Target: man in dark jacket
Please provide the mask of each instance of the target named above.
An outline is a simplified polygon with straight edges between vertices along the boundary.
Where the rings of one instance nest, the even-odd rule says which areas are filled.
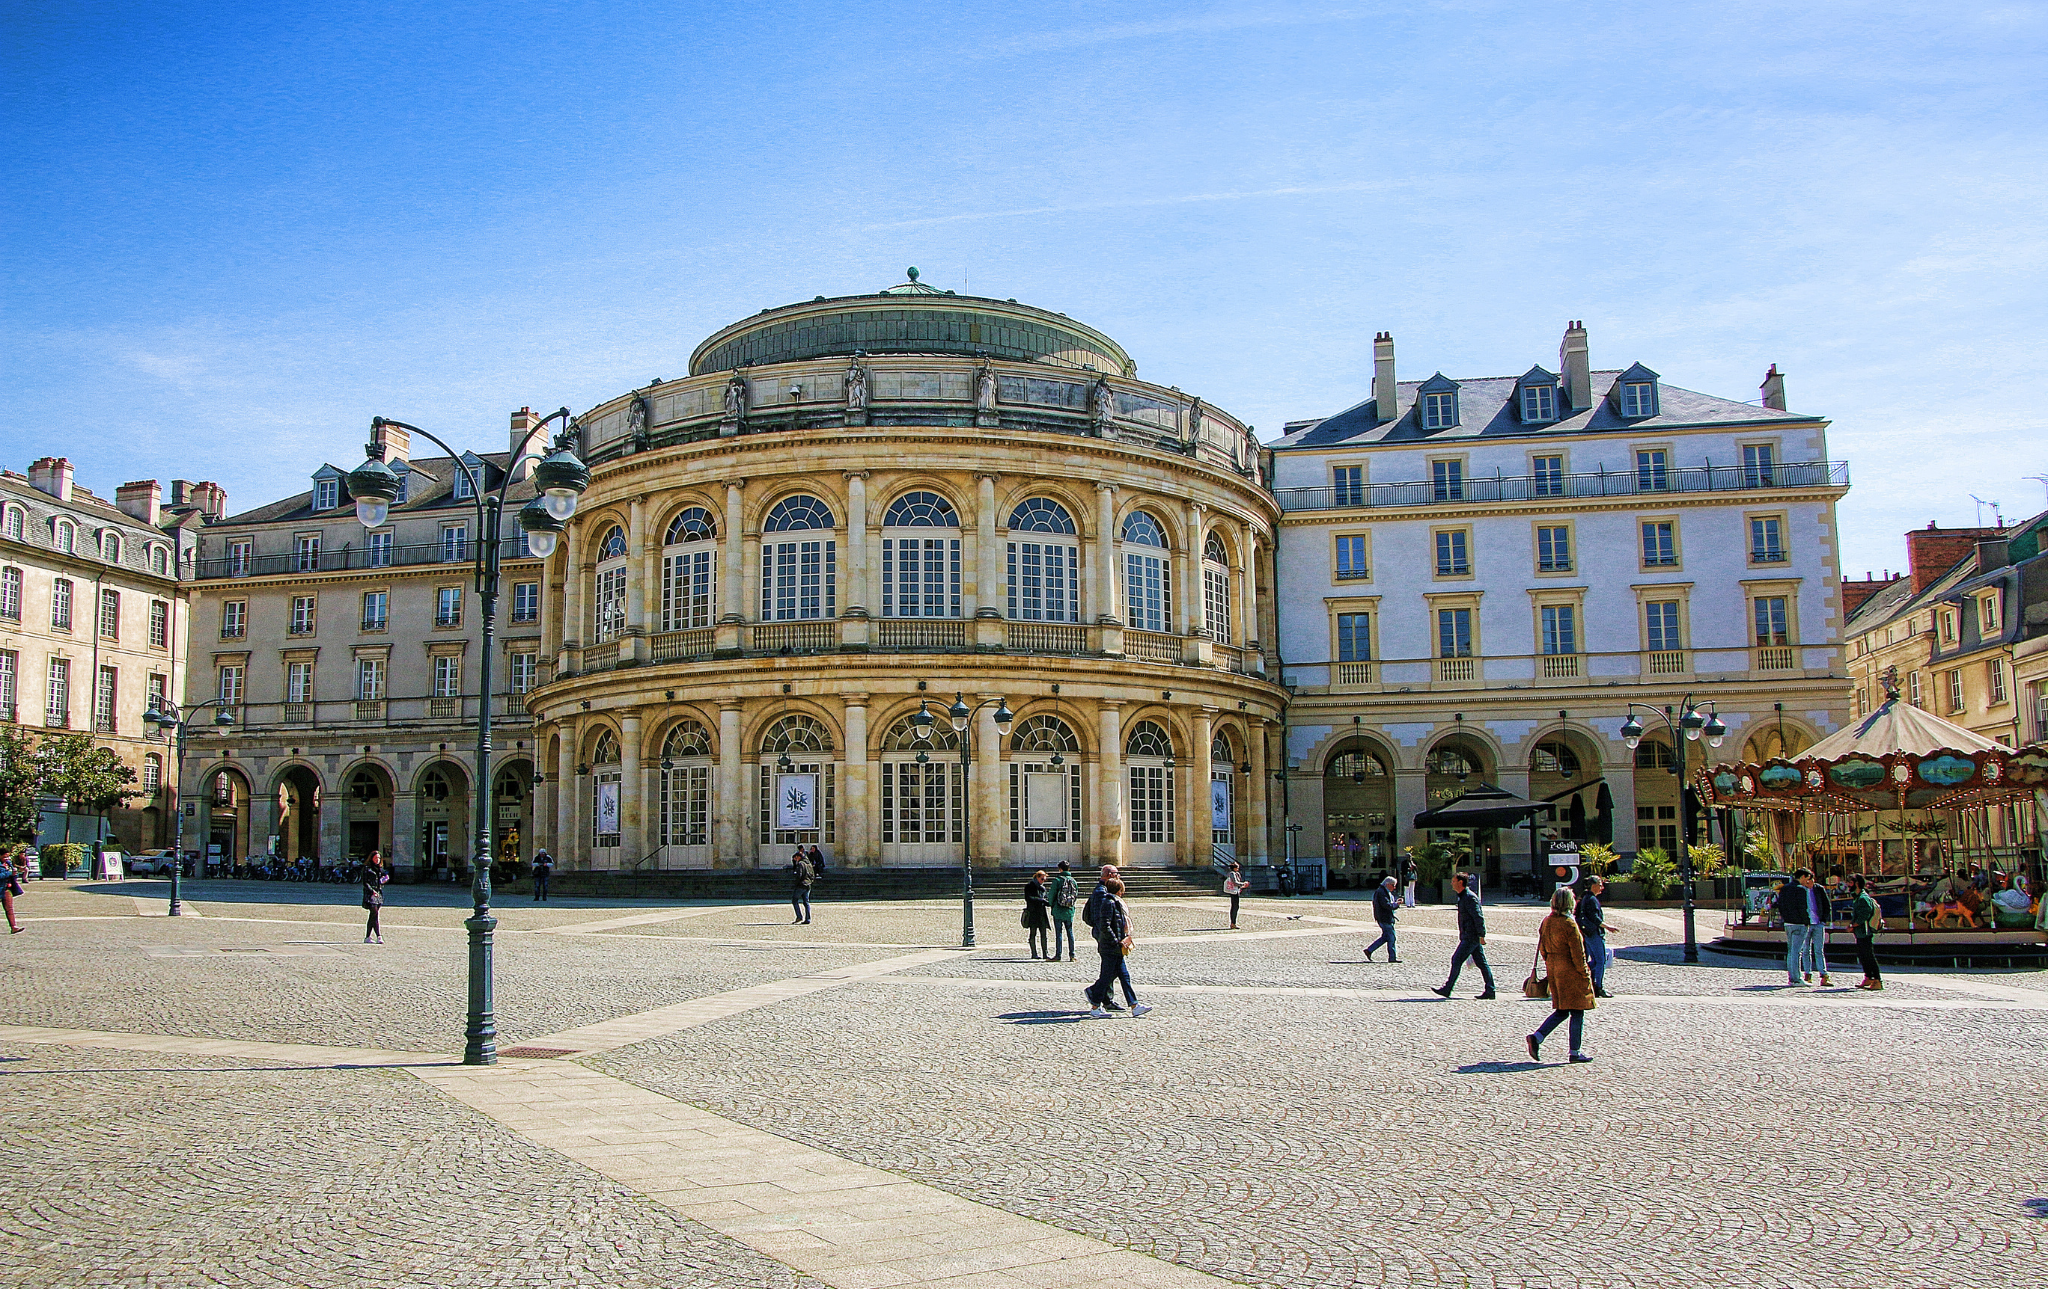
[[[1395,935],[1396,910],[1398,903],[1395,893],[1398,880],[1389,874],[1375,890],[1373,897],[1373,915],[1381,930],[1381,936],[1366,948],[1364,956],[1367,961],[1372,961],[1374,953],[1383,943],[1389,951],[1389,963],[1398,963]]]
[[[1604,922],[1604,911],[1600,897],[1604,893],[1605,885],[1604,878],[1596,875],[1588,880],[1586,893],[1580,898],[1574,912],[1574,917],[1585,941],[1596,997],[1613,997],[1604,987],[1607,952],[1605,937],[1607,928]]]
[[[554,865],[553,857],[543,847],[535,852],[532,860],[533,878],[533,896],[535,903],[548,900],[549,883]]]
[[[1483,992],[1475,997],[1482,1000],[1496,998],[1495,985],[1484,950],[1486,930],[1484,920],[1477,897],[1469,888],[1470,884],[1466,874],[1454,874],[1453,884],[1457,899],[1459,943],[1450,964],[1449,978],[1444,985],[1431,991],[1449,999],[1466,960],[1471,960],[1481,972],[1484,986]]]
[[[1816,884],[1811,869],[1801,868],[1795,874],[1795,884],[1787,885],[1778,893],[1777,906],[1786,931],[1788,983],[1793,986],[1811,982],[1814,965],[1817,960],[1823,987],[1831,985],[1825,954],[1825,935],[1831,915],[1831,902],[1827,892]]]
[[[1082,923],[1094,932],[1099,945],[1101,938],[1100,928],[1104,903],[1111,897],[1107,884],[1113,879],[1120,880],[1117,866],[1105,865],[1101,868],[1098,882],[1082,909],[1081,915]],[[1106,996],[1105,990],[1105,997],[1099,1005],[1110,1011],[1123,1011],[1123,1006]]]

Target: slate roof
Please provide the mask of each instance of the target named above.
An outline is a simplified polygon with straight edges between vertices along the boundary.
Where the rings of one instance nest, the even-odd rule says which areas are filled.
[[[450,456],[411,459],[407,476],[407,500],[391,507],[393,516],[443,512],[461,513],[473,510],[473,500],[453,497],[453,480],[459,472]],[[325,511],[313,511],[311,490],[215,522],[208,530],[237,526],[252,526],[275,522],[327,520],[339,516],[353,518],[346,482],[347,470],[329,465],[343,476],[340,506]],[[502,479],[509,453],[470,454],[484,461],[485,487],[494,491]],[[537,493],[529,477],[507,490],[507,507],[512,512]]]
[[[148,549],[151,542],[175,553],[177,542],[164,531],[179,522],[181,515],[167,510],[163,513],[164,529],[153,528],[102,498],[74,485],[73,499],[66,503],[41,490],[11,470],[2,477],[8,486],[0,489],[7,503],[26,511],[22,544],[44,552],[56,553],[54,521],[59,517],[69,518],[75,526],[74,557],[102,563],[100,535],[109,529],[122,535],[120,566],[131,571],[158,576],[150,571]]]
[[[1717,397],[1659,382],[1657,416],[1626,419],[1617,413],[1608,395],[1623,372],[1618,369],[1592,372],[1593,407],[1575,411],[1556,422],[1525,426],[1519,418],[1514,395],[1524,376],[1479,378],[1457,382],[1461,425],[1432,431],[1422,429],[1413,413],[1424,381],[1397,382],[1397,418],[1382,424],[1372,398],[1329,417],[1289,423],[1274,448],[1320,449],[1342,444],[1441,443],[1512,437],[1526,438],[1608,432],[1636,434],[1668,428],[1810,422],[1817,418]]]

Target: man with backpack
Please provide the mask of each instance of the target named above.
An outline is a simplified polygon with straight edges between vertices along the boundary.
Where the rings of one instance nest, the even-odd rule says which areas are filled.
[[[1047,894],[1053,933],[1050,959],[1059,960],[1061,938],[1065,939],[1068,961],[1074,961],[1076,955],[1073,925],[1078,901],[1078,885],[1071,873],[1071,865],[1066,861],[1061,861]]]
[[[1081,912],[1081,920],[1092,932],[1100,947],[1105,904],[1112,898],[1108,883],[1115,879],[1120,881],[1118,870],[1115,865],[1105,865],[1101,867],[1099,881]],[[1105,995],[1102,1002],[1094,1005],[1106,1008],[1111,1011],[1123,1011],[1123,1007]]]
[[[793,855],[790,865],[792,880],[792,904],[796,916],[793,924],[809,925],[811,921],[811,889],[816,877],[816,873],[803,849],[799,847]]]
[[[533,898],[535,902],[547,901],[549,882],[554,865],[553,858],[544,847],[537,850],[532,858],[533,882]]]

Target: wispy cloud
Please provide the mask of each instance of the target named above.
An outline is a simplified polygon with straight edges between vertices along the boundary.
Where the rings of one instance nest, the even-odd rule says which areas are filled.
[[[1359,15],[1349,10],[1307,12],[1245,11],[1191,15],[1148,22],[1124,23],[1072,28],[1019,36],[991,43],[980,52],[981,57],[1003,57],[1182,34],[1206,34],[1262,27],[1292,26],[1351,20]]]
[[[1038,215],[1078,213],[1093,211],[1240,201],[1272,197],[1396,190],[1404,185],[1365,181],[1344,184],[1287,186],[1256,190],[1232,191],[1093,203],[1080,203],[959,213],[904,220],[871,223],[857,226],[859,232],[952,224],[973,221]]]

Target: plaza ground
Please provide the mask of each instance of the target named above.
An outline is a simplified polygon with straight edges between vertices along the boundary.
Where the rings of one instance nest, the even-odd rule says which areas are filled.
[[[1435,998],[1455,936],[1447,907],[1406,914],[1398,966],[1360,960],[1374,927],[1358,899],[1251,900],[1233,933],[1217,897],[1140,902],[1134,972],[1151,1016],[1082,1020],[1090,964],[1031,961],[1012,904],[982,900],[978,950],[960,951],[958,902],[819,903],[811,926],[791,926],[787,905],[511,900],[499,908],[499,1067],[461,1068],[467,907],[459,892],[393,887],[383,946],[364,945],[352,888],[188,882],[192,918],[164,918],[164,882],[113,884],[31,883],[0,961],[0,1243],[12,1282],[28,1286],[952,1286],[1546,1286],[2007,1286],[2048,1281],[2048,1169],[2041,1128],[2048,1035],[2048,974],[1889,970],[1886,993],[1785,988],[1781,965],[1712,955],[1684,966],[1673,913],[1617,911],[1616,997],[1589,1017],[1590,1066],[1565,1066],[1562,1031],[1533,1065],[1521,1042],[1548,1006],[1520,999],[1540,909],[1488,907],[1499,1001]]]

